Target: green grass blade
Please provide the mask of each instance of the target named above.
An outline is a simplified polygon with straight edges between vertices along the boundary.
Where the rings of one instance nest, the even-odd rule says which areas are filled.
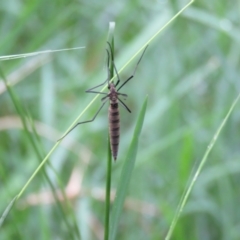
[[[86,47],[75,47],[73,48],[69,48],[53,50],[49,50],[39,51],[27,53],[21,54],[17,54],[4,56],[0,56],[0,61],[3,61],[16,59],[30,57],[37,56],[41,54],[47,54],[47,53],[49,54],[59,52],[74,50],[76,50],[81,49]]]
[[[131,177],[135,162],[137,153],[138,143],[143,123],[147,105],[147,100],[148,98],[146,97],[139,115],[135,129],[132,141],[127,154],[123,167],[121,174],[120,180],[118,185],[115,199],[111,215],[110,230],[110,238],[111,240],[115,239],[116,234],[119,221],[126,194]]]
[[[34,126],[31,122],[27,121],[27,115],[28,115],[22,105],[21,102],[16,95],[12,89],[10,84],[8,83],[4,73],[0,67],[0,76],[1,76],[3,80],[14,105],[21,119],[26,135],[30,142],[39,161],[41,161],[43,154],[43,150],[40,146],[39,138],[37,134]],[[41,170],[51,189],[55,200],[56,200],[56,203],[59,207],[59,211],[62,216],[64,221],[69,229],[71,229],[71,226],[68,219],[66,217],[64,213],[64,210],[61,204],[58,200],[57,194],[55,191],[54,186],[46,172],[44,166],[45,161],[49,158],[45,158],[40,164],[36,170],[30,178],[26,184],[19,193],[14,199],[14,201],[19,199],[25,189],[32,180],[35,175]],[[80,235],[75,223],[75,235]],[[7,207],[8,211],[5,211],[5,218],[11,209],[12,208]],[[73,231],[69,231],[71,236],[72,236],[71,239],[74,239],[74,236]],[[36,133],[34,137],[30,132],[30,126],[32,126],[31,132]],[[65,199],[67,203],[67,199],[62,188],[62,193],[65,198]],[[8,206],[12,207],[11,202]],[[28,116],[29,120],[31,116]]]
[[[108,135],[108,152],[107,167],[107,171],[106,186],[105,207],[105,218],[104,235],[104,240],[108,240],[109,238],[109,229],[110,217],[111,199],[111,182],[112,164],[112,155],[110,143],[110,138]]]
[[[8,215],[14,204],[17,198],[17,197],[18,196],[14,197],[8,205],[4,212],[3,213],[0,219],[0,229],[1,227],[4,222],[4,221]]]
[[[209,144],[205,153],[189,185],[189,186],[181,199],[174,217],[166,237],[165,239],[168,240],[170,239],[174,229],[176,225],[181,213],[183,210],[184,206],[185,206],[191,191],[203,167],[206,161],[209,154],[213,147],[221,132],[229,117],[240,98],[240,94],[239,94],[231,106],[227,114],[220,125]]]
[[[105,217],[104,236],[104,240],[108,240],[109,238],[109,229],[110,217],[111,197],[111,184],[112,164],[112,156],[110,142],[110,137],[108,133],[108,150],[107,169],[106,188],[106,193],[105,212]],[[109,41],[111,44],[113,50],[112,55],[113,60],[114,60],[114,34],[115,24],[114,22],[110,22],[109,25]],[[113,61],[110,61],[110,78],[113,78],[114,73],[113,62]]]

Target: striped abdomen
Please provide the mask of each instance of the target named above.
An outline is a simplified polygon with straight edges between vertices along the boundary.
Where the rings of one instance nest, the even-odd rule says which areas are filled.
[[[113,98],[115,99],[110,99],[109,114],[109,131],[111,147],[112,154],[115,160],[117,159],[118,149],[119,144],[120,128],[120,119],[119,115],[118,102],[117,98]]]

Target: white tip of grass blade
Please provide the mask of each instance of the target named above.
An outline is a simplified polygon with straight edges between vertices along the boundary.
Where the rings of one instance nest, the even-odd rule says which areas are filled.
[[[112,37],[113,39],[115,27],[115,22],[109,22],[109,27],[108,38],[111,42]]]
[[[42,54],[51,53],[67,51],[81,49],[86,47],[76,47],[74,48],[59,49],[55,50],[47,50],[35,52],[21,54],[11,55],[4,56],[0,56],[0,61],[3,61],[15,59],[29,57],[34,56]]]
[[[109,28],[110,30],[114,30],[115,28],[115,22],[109,22]]]

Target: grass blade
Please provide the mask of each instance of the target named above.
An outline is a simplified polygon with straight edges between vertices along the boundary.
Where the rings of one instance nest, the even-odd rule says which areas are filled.
[[[39,161],[41,161],[43,154],[43,150],[40,146],[39,136],[37,134],[35,130],[34,124],[32,124],[32,122],[27,121],[27,114],[28,115],[22,105],[21,102],[15,94],[10,85],[5,77],[4,73],[0,67],[0,76],[1,76],[3,80],[14,105],[21,119],[23,127],[30,142]],[[32,175],[25,186],[22,189],[16,197],[12,200],[8,206],[12,206],[11,207],[7,207],[7,210],[4,216],[6,217],[6,213],[7,215],[11,209],[13,204],[12,202],[14,202],[20,198],[25,189],[32,180],[33,178],[41,169],[42,167],[42,172],[50,187],[52,191],[52,193],[56,202],[59,207],[59,211],[62,215],[64,221],[69,229],[71,229],[71,226],[68,219],[66,217],[64,213],[64,210],[59,201],[53,184],[47,174],[43,165],[45,162],[44,160],[42,161],[37,169]],[[69,239],[74,239],[74,234],[79,235],[79,232],[76,226],[74,219],[73,221],[74,221],[75,232],[71,231],[69,231],[71,238]],[[67,199],[62,188],[62,193],[65,198],[65,199],[67,203]],[[30,127],[32,126],[33,136],[30,132]],[[31,116],[28,116],[29,120]]]
[[[106,188],[106,193],[105,212],[105,223],[104,236],[104,240],[108,240],[109,238],[109,229],[110,217],[111,197],[111,184],[112,164],[112,155],[110,143],[110,137],[108,133],[108,150],[107,169]],[[112,53],[112,61],[110,61],[110,79],[113,78],[114,72],[113,66],[114,56],[114,34],[115,22],[110,22],[109,25],[109,41],[111,44],[113,50]]]
[[[30,57],[36,56],[41,54],[52,53],[61,52],[65,51],[76,50],[81,49],[86,47],[75,47],[73,48],[60,49],[54,50],[47,50],[32,52],[31,53],[17,54],[4,56],[0,56],[0,61],[3,61],[16,59]]]
[[[135,162],[137,153],[138,143],[143,123],[147,105],[147,100],[148,98],[146,97],[139,115],[135,129],[132,141],[127,154],[123,167],[121,174],[120,180],[118,185],[115,199],[113,207],[111,216],[110,229],[110,238],[111,240],[115,239],[115,236],[117,231],[117,227],[119,222],[122,209],[126,194],[131,177]]]
[[[189,186],[181,199],[174,217],[166,237],[165,239],[168,240],[170,239],[177,222],[184,207],[185,206],[191,191],[203,167],[207,159],[207,158],[215,143],[218,138],[219,135],[228,119],[238,101],[239,101],[240,97],[240,94],[239,94],[231,106],[227,114],[220,125],[209,144],[205,153],[189,185]]]
[[[0,229],[2,225],[8,214],[12,208],[17,198],[17,196],[13,198],[11,202],[10,202],[5,210],[2,215],[0,219]]]

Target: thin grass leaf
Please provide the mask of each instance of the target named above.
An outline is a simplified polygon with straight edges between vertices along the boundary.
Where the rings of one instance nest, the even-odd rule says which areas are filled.
[[[109,230],[110,218],[111,200],[111,182],[112,164],[112,155],[110,143],[110,137],[108,134],[108,150],[107,167],[107,174],[106,181],[105,200],[106,198],[105,207],[105,218],[104,235],[104,240],[108,240],[109,238]]]
[[[29,115],[28,118],[31,119],[30,114],[27,114],[18,98],[15,94],[10,85],[9,85],[1,68],[0,69],[0,74],[3,80],[14,105],[21,119],[22,124],[23,124],[26,135],[30,142],[39,161],[41,161],[41,160],[43,156],[43,150],[40,146],[40,142],[34,126],[32,121],[27,120],[27,115]],[[64,210],[61,204],[58,199],[58,197],[53,184],[47,174],[44,167],[42,170],[40,167],[37,168],[37,169],[30,178],[26,184],[15,198],[14,200],[18,200],[22,194],[27,185],[29,184],[35,175],[36,174],[41,170],[49,185],[57,205],[58,205],[60,214],[61,214],[64,221],[69,230],[69,235],[73,240],[74,238],[74,234],[75,234],[80,237],[79,230],[76,224],[76,220],[74,217],[73,210],[72,213],[73,219],[74,231],[70,230],[72,229],[71,225],[66,217],[65,213],[64,215]],[[61,188],[65,201],[68,202],[68,200],[64,192],[63,188]],[[32,128],[32,132],[36,134],[37,135],[32,136],[30,132],[30,125]],[[42,166],[44,165],[41,162],[39,166]]]
[[[220,134],[229,117],[240,98],[240,94],[239,94],[231,106],[227,114],[220,125],[209,144],[205,153],[190,183],[188,188],[186,190],[181,199],[174,217],[169,229],[169,230],[165,239],[168,240],[170,239],[174,229],[180,216],[187,201],[191,191],[203,167],[206,162],[208,156]]]
[[[109,229],[110,217],[111,197],[111,184],[112,164],[112,155],[110,143],[110,137],[108,132],[108,144],[107,148],[108,148],[107,168],[106,188],[106,193],[105,212],[105,217],[104,236],[104,240],[108,240],[109,238]],[[114,56],[114,36],[115,22],[110,22],[109,25],[109,42],[111,43],[113,51],[112,54],[112,61],[110,61],[110,78],[113,78],[114,70],[113,66]]]
[[[76,47],[74,48],[59,49],[55,50],[47,50],[34,52],[21,54],[10,55],[4,56],[0,56],[0,61],[3,61],[16,59],[29,57],[36,56],[42,54],[60,52],[74,50],[76,50],[81,49],[86,47]]]
[[[8,215],[14,204],[17,198],[17,196],[15,196],[8,205],[4,212],[3,213],[0,219],[0,229],[2,225],[3,225],[4,221]]]
[[[148,97],[146,97],[144,102],[137,120],[137,123],[134,132],[133,138],[126,157],[121,174],[119,182],[117,189],[115,200],[113,206],[111,217],[110,228],[110,238],[111,240],[115,239],[116,234],[119,221],[125,198],[130,181],[135,162],[137,153],[138,145],[139,138],[144,120],[147,105],[147,101]]]

